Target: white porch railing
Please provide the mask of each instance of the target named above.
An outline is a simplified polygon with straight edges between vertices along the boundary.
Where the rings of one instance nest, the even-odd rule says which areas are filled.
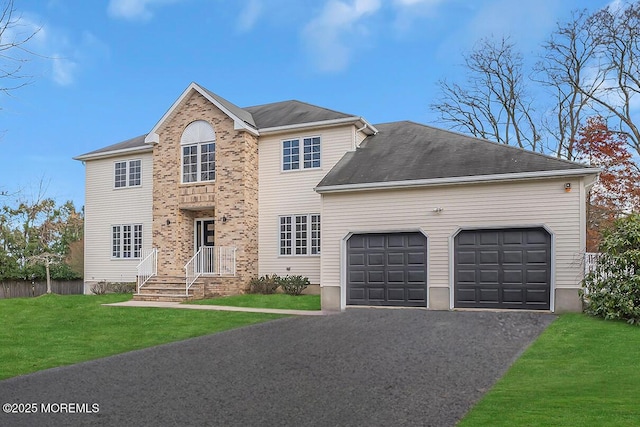
[[[585,255],[584,260],[584,274],[586,275],[592,272],[595,268],[597,264],[597,262],[600,256],[600,253],[591,253],[587,252],[583,255]]]
[[[187,296],[190,288],[197,279],[201,276],[235,276],[236,272],[236,248],[223,246],[202,246],[198,251],[185,265],[186,275],[186,292]]]
[[[157,248],[153,248],[148,252],[143,251],[142,258],[140,262],[137,266],[137,292],[139,293],[142,286],[152,277],[157,275],[157,268],[158,252]]]

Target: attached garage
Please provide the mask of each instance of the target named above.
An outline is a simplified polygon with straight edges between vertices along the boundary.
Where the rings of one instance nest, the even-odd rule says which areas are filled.
[[[456,235],[454,245],[454,307],[459,308],[531,309],[550,310],[551,280],[551,235],[543,228],[510,228],[506,229],[464,230]]]
[[[353,234],[347,241],[347,304],[352,305],[400,306],[419,306],[426,307],[427,301],[427,238],[419,232],[412,233],[393,233]]]

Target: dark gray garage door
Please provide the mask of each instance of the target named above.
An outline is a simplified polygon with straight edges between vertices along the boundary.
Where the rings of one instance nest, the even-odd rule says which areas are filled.
[[[422,233],[387,233],[385,234],[357,234],[350,237],[347,242],[347,304],[354,305],[417,306],[426,306],[427,296],[427,239]]]
[[[455,307],[468,308],[539,309],[544,310],[550,309],[551,247],[551,235],[542,228],[516,228],[493,230],[468,230],[460,232],[455,239],[455,259],[454,263]]]

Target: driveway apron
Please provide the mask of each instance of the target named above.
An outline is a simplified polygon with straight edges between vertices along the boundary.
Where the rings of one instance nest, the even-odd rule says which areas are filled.
[[[0,404],[33,404],[31,414],[0,413],[0,426],[141,426],[145,425],[174,426],[198,425],[219,426],[453,426],[496,381],[525,349],[556,317],[543,313],[471,311],[453,312],[412,309],[355,308],[338,315],[318,317],[291,317],[220,333],[0,381]]]

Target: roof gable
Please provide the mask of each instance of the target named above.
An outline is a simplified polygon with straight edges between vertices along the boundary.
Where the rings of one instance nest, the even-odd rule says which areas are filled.
[[[559,174],[583,174],[596,173],[597,170],[581,164],[555,158],[526,150],[423,125],[412,122],[404,121],[375,125],[379,132],[375,135],[367,137],[356,151],[347,153],[322,180],[318,185],[318,190],[343,186],[349,187],[367,185],[374,188],[376,183],[417,182],[456,180],[462,183],[465,179],[484,176],[495,180],[499,176],[535,175],[539,174],[548,175],[559,170]]]
[[[149,133],[145,139],[145,143],[155,143],[159,142],[159,137],[157,131],[165,121],[169,119],[177,108],[189,95],[195,91],[203,96],[234,121],[234,128],[246,130],[256,135],[258,134],[254,121],[250,113],[234,105],[234,104],[193,82],[192,82],[176,101],[172,105]]]

